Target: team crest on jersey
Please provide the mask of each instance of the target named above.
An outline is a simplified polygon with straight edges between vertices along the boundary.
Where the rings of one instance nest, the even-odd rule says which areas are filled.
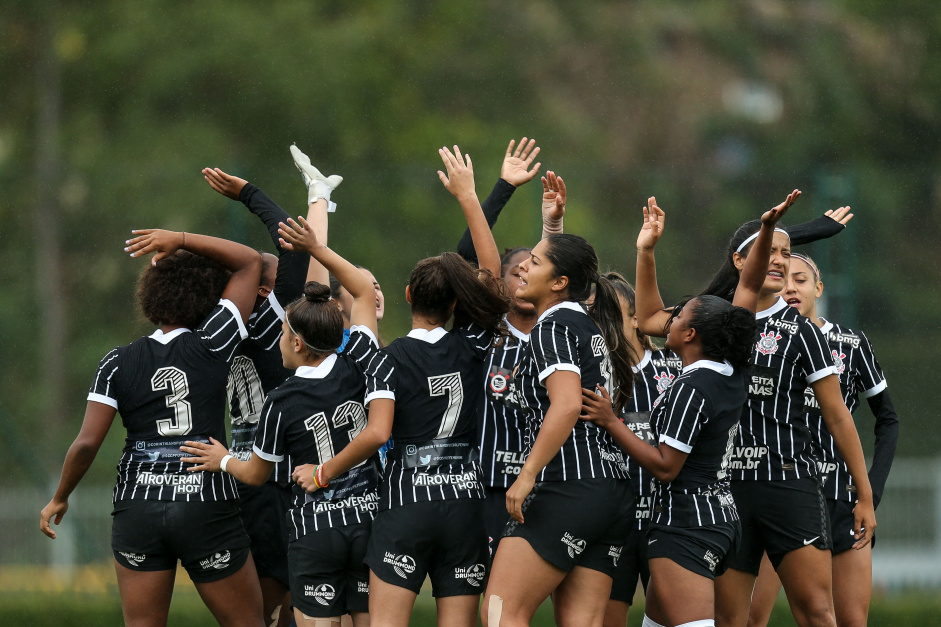
[[[669,388],[676,376],[665,371],[654,375],[658,392],[662,393],[668,388]]]
[[[837,350],[831,350],[837,374],[842,374],[845,369],[845,365],[844,361],[846,357],[846,355]]]
[[[777,352],[778,346],[778,341],[782,339],[782,336],[774,330],[772,330],[766,333],[760,333],[760,338],[757,343],[756,347],[758,352],[764,355],[771,355]]]
[[[498,366],[492,366],[488,374],[487,387],[493,399],[500,402],[504,405],[509,407],[518,408],[522,406],[522,403],[512,371]]]

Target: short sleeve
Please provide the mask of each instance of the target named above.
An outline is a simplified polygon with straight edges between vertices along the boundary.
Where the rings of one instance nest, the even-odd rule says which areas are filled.
[[[699,390],[682,383],[677,383],[672,386],[669,393],[669,404],[662,417],[659,441],[675,449],[687,454],[691,452],[702,427],[705,416],[706,403],[705,398]]]
[[[260,420],[256,429],[253,453],[265,460],[271,462],[280,462],[284,460],[284,436],[285,422],[279,409],[269,395],[263,406]]]
[[[351,358],[364,369],[368,363],[373,354],[379,350],[379,346],[378,341],[371,329],[365,326],[355,325],[350,330],[349,339],[343,351],[343,355]]]
[[[248,329],[249,338],[264,350],[272,350],[277,346],[281,335],[281,327],[284,317],[284,311],[273,291],[259,307],[257,312],[249,321]]]
[[[238,309],[232,302],[223,298],[201,325],[198,334],[200,341],[208,345],[210,351],[225,361],[231,361],[232,357],[239,342],[248,337],[248,331],[244,324]]]
[[[537,325],[531,336],[530,345],[538,378],[541,384],[550,374],[560,370],[571,371],[581,375],[580,363],[578,351],[578,338],[565,324],[558,321],[546,321]]]
[[[800,366],[808,384],[813,383],[825,377],[836,373],[831,352],[825,336],[811,321],[805,318],[800,318],[797,340],[801,343],[800,360]]]
[[[385,350],[377,350],[370,358],[365,368],[366,380],[366,394],[363,405],[368,405],[372,400],[381,399],[388,399],[395,400],[396,374],[395,362],[389,353]]]
[[[101,361],[99,365],[94,379],[90,388],[87,400],[96,402],[110,406],[117,410],[118,406],[117,394],[114,383],[114,378],[119,369],[120,361],[120,354],[117,348],[109,352]]]
[[[494,333],[474,323],[453,328],[451,333],[457,334],[464,339],[467,344],[480,360],[484,359],[489,352],[494,340]]]
[[[875,356],[871,344],[868,339],[863,333],[859,332],[860,343],[859,350],[860,358],[856,373],[861,398],[869,398],[883,392],[887,387],[887,382],[883,372]]]

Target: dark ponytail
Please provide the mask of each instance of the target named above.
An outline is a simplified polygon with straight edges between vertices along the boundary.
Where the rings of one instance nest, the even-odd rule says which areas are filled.
[[[719,362],[728,361],[737,368],[747,368],[752,356],[757,326],[754,313],[744,308],[731,305],[728,301],[713,295],[702,295],[695,300],[695,309],[691,312],[689,326],[696,330],[704,356],[711,360]]]
[[[601,276],[609,280],[620,298],[628,303],[628,309],[631,315],[636,315],[636,293],[634,288],[628,280],[619,273],[614,271],[610,271]],[[636,333],[638,340],[646,350],[654,351],[659,350],[650,337],[638,329]]]
[[[284,313],[290,329],[297,335],[306,346],[312,358],[319,358],[335,352],[342,342],[344,326],[342,316],[336,303],[331,300],[331,291],[329,287],[311,280],[304,285],[303,296],[289,305]]]
[[[595,298],[588,312],[599,327],[608,349],[616,385],[613,395],[615,410],[620,413],[633,393],[633,374],[632,366],[637,360],[633,350],[623,332],[623,319],[616,291],[611,281],[598,275],[598,259],[592,246],[584,238],[569,234],[551,234],[546,239],[547,245],[546,258],[553,264],[555,277],[564,276],[568,278],[567,296],[569,300],[584,302],[591,294],[592,287],[595,287]]]
[[[509,301],[503,283],[486,271],[475,269],[457,253],[445,252],[439,256],[425,259],[419,262],[413,270],[409,282],[412,311],[444,325],[453,311],[455,327],[474,323],[495,334],[505,336],[503,317],[509,309]]]

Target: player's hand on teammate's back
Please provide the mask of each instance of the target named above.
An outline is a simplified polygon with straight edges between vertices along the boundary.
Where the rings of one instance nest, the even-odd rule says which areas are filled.
[[[216,191],[224,196],[234,200],[238,200],[242,188],[247,184],[246,180],[230,175],[217,168],[204,168],[202,172],[207,183]]]
[[[447,190],[459,200],[476,194],[472,162],[469,154],[462,155],[456,144],[452,151],[445,147],[438,150],[448,174],[440,170],[436,173]]]
[[[530,167],[535,158],[539,153],[541,149],[535,145],[535,140],[523,137],[514,149],[515,140],[510,140],[501,169],[501,178],[515,187],[518,187],[532,180],[539,171],[541,163],[537,162],[534,166]]]
[[[618,420],[617,416],[615,415],[610,395],[603,386],[598,385],[595,391],[583,388],[582,391],[582,412],[579,417],[580,419],[593,422],[603,429],[612,421]]]
[[[292,474],[292,479],[303,489],[308,492],[315,492],[319,487],[316,483],[314,475],[317,467],[315,464],[305,464],[296,467]]]
[[[279,225],[280,242],[282,247],[290,251],[298,251],[312,253],[321,245],[312,227],[303,216],[299,216],[297,221],[289,217],[287,224],[280,222]]]
[[[223,458],[230,453],[227,447],[220,442],[210,437],[211,444],[192,441],[186,441],[184,446],[180,446],[180,450],[191,455],[191,457],[180,458],[182,462],[196,464],[198,465],[186,469],[189,471],[203,471],[216,472],[221,471],[221,462]]]
[[[171,231],[160,229],[143,229],[131,231],[136,237],[126,241],[127,246],[124,250],[134,258],[140,257],[150,253],[155,253],[151,265],[155,265],[159,260],[171,255],[185,245],[185,233]]]

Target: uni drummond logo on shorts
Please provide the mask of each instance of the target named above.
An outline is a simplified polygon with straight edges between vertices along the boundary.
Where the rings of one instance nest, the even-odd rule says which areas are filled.
[[[356,589],[357,593],[362,593],[369,594],[369,586],[368,582],[360,581],[356,581]]]
[[[608,552],[608,556],[612,558],[613,566],[617,567],[622,551],[623,546],[610,545]]]
[[[396,574],[403,578],[407,578],[416,570],[416,562],[411,556],[405,555],[396,555],[387,551],[384,555],[383,562],[392,565]]]
[[[587,546],[587,542],[585,540],[576,538],[566,531],[560,541],[567,546],[567,550],[570,557],[573,558],[577,555],[581,554]]]
[[[231,557],[231,552],[227,550],[224,552],[218,552],[207,558],[200,561],[200,567],[204,570],[214,569],[219,570],[225,569],[229,564]]]
[[[467,583],[475,587],[479,587],[483,581],[486,571],[484,564],[477,563],[465,568],[466,567],[455,567],[454,579],[463,579],[467,581]]]
[[[336,596],[334,587],[328,584],[310,585],[305,583],[304,588],[304,595],[313,598],[315,602],[327,607]]]
[[[123,556],[127,561],[130,564],[134,566],[138,566],[145,561],[147,555],[119,551],[119,554]]]
[[[709,568],[711,572],[715,572],[719,559],[711,550],[707,550],[704,556],[704,560],[708,563]]]

